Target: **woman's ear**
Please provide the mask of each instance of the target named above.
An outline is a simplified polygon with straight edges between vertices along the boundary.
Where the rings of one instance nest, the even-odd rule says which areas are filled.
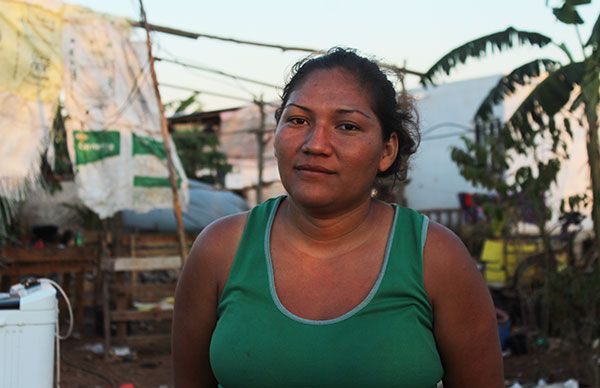
[[[396,159],[398,152],[399,147],[397,133],[393,132],[388,140],[384,142],[384,146],[381,158],[379,164],[378,168],[378,172],[383,172],[390,168],[393,164]]]

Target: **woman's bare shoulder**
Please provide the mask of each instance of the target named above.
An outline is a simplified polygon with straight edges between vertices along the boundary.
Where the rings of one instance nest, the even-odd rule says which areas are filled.
[[[430,221],[423,256],[423,267],[425,286],[431,300],[435,304],[443,300],[457,302],[462,300],[459,295],[469,295],[472,291],[486,292],[486,286],[474,260],[461,240],[456,234],[441,224]]]
[[[224,251],[226,252],[232,248],[232,242],[240,239],[246,223],[249,212],[243,212],[223,217],[212,222],[205,228],[201,232],[196,239],[191,252],[198,253],[207,252],[219,254]]]
[[[225,217],[215,221],[205,228],[196,239],[180,276],[176,291],[172,332],[172,340],[174,375],[176,386],[216,386],[216,381],[210,368],[209,359],[209,349],[211,336],[217,321],[217,308],[219,293],[227,276],[247,219],[247,212]]]
[[[197,237],[188,256],[188,258],[184,267],[184,272],[192,272],[205,279],[207,276],[220,283],[226,278],[234,258],[245,227],[249,212],[243,212],[221,218],[208,225]]]
[[[430,222],[428,228],[427,237],[424,252],[424,270],[426,275],[429,274],[436,277],[440,276],[444,277],[457,275],[457,272],[461,272],[466,271],[472,273],[473,269],[477,272],[475,262],[459,237],[453,232],[441,224],[434,222]]]
[[[433,222],[429,227],[423,260],[425,285],[433,306],[434,318],[434,332],[439,351],[442,357],[446,371],[444,386],[452,387],[459,386],[475,386],[498,387],[503,386],[502,362],[497,332],[495,312],[489,292],[482,276],[479,272],[475,262],[462,242],[454,233],[443,226]]]

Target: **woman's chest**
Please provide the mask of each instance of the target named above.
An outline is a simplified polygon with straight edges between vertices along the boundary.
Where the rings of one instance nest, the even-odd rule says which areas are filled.
[[[287,258],[281,262],[276,259],[273,260],[273,274],[274,290],[279,300],[289,311],[303,318],[318,320],[330,319],[341,315],[347,312],[364,300],[371,291],[381,271],[383,257],[358,257],[338,258],[336,263],[312,263],[308,264],[300,258]]]
[[[316,320],[325,320],[334,318],[344,314],[362,302],[372,291],[378,279],[383,274],[384,253],[385,249],[376,245],[363,247],[338,255],[315,258],[290,248],[284,244],[274,243],[271,248],[274,291],[282,305],[288,310],[301,317]]]
[[[431,387],[441,379],[443,372],[433,336],[415,302],[410,298],[387,298],[381,294],[346,319],[326,323],[312,322],[301,322],[285,314],[267,297],[263,300],[252,300],[241,295],[253,296],[250,292],[240,291],[240,298],[228,305],[219,318],[211,343],[211,364],[216,377],[224,387],[242,386],[247,387],[373,387],[378,386]]]

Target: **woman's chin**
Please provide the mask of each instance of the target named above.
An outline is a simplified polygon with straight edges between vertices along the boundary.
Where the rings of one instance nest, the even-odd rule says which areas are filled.
[[[345,196],[340,193],[334,193],[330,191],[326,193],[318,193],[314,192],[310,193],[298,192],[289,194],[290,198],[296,206],[300,207],[310,212],[315,212],[314,215],[327,216],[343,213],[350,209],[354,209],[371,200],[370,195],[351,197]]]
[[[305,208],[325,208],[335,204],[337,199],[331,190],[316,190],[294,190],[289,193],[290,198],[298,205]]]

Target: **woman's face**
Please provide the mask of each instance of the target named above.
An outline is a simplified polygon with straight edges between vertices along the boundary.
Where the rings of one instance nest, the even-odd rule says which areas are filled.
[[[369,198],[375,177],[379,171],[384,171],[392,165],[397,152],[397,138],[394,133],[388,141],[383,141],[380,123],[372,109],[368,94],[358,83],[354,76],[342,69],[315,70],[291,93],[283,111],[277,127],[275,139],[275,151],[282,183],[292,198],[304,206],[314,208],[335,208],[352,205]]]

